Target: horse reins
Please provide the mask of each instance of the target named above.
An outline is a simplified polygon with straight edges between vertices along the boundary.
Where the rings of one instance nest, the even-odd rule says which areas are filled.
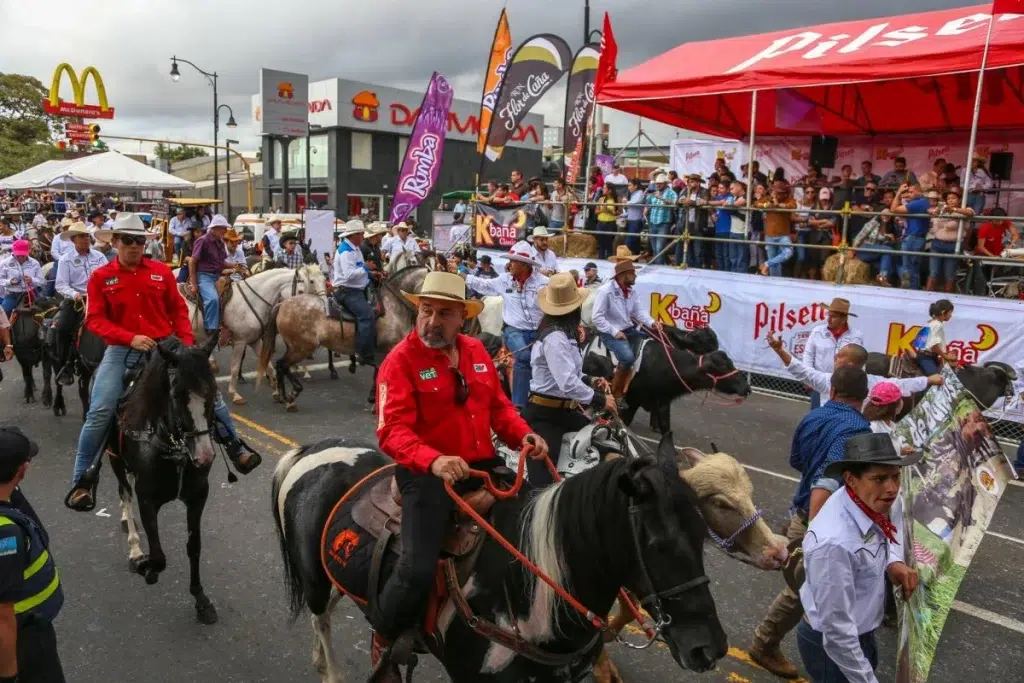
[[[667,338],[666,333],[662,330],[641,325],[641,327],[647,334],[660,343],[675,375],[690,395],[696,393],[683,378],[672,357],[671,351],[672,347]],[[722,375],[715,375],[703,368],[704,353],[698,357],[698,370],[712,381],[712,387],[707,392],[715,391],[719,382],[739,374],[741,370],[735,369]],[[732,401],[712,402],[722,406],[738,405],[744,401],[741,397]],[[702,403],[707,402],[708,398],[706,393]]]

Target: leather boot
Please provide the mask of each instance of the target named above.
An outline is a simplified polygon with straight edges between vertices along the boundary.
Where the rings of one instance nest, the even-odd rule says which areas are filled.
[[[626,392],[628,380],[633,370],[617,367],[614,372],[611,388],[613,397],[620,400]]]
[[[390,648],[392,644],[377,632],[373,632],[371,643],[371,668],[373,672],[371,679],[377,683],[402,683],[402,678],[398,666],[392,663],[385,663],[381,669],[381,661],[386,651]]]
[[[240,439],[237,438],[226,443],[225,448],[230,459],[239,473],[246,475],[258,467],[262,461],[261,455],[251,449]]]
[[[944,282],[943,291],[946,293],[953,293],[955,288],[955,282],[948,280]]]
[[[818,270],[815,268],[809,268],[807,278],[809,280],[818,280]]]
[[[926,283],[926,290],[933,292],[937,291],[938,286],[937,285],[937,279],[933,277],[928,277]]]
[[[782,678],[793,679],[799,677],[799,670],[781,651],[778,645],[765,645],[756,640],[749,652],[752,660],[771,673]]]

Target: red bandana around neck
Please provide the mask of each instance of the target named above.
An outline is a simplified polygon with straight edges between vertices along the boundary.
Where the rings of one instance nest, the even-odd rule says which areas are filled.
[[[888,516],[874,511],[865,504],[856,494],[852,489],[846,486],[846,491],[851,499],[869,518],[875,524],[882,530],[889,542],[898,545],[900,545],[896,539],[896,527],[890,520]]]

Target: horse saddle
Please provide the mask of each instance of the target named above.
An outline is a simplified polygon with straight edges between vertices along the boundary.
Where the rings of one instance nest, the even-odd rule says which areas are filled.
[[[327,314],[330,319],[341,322],[356,323],[356,317],[345,304],[341,304],[333,297],[328,297],[327,302]],[[370,287],[369,303],[378,318],[384,316],[383,301],[379,296],[375,288]]]
[[[219,296],[220,310],[223,312],[230,299],[233,292],[232,282],[230,276],[221,276],[216,282],[216,288]]]

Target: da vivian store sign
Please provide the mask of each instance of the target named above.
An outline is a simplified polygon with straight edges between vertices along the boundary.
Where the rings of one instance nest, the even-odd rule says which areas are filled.
[[[96,68],[90,65],[81,71],[81,78],[68,63],[62,63],[55,69],[48,96],[42,102],[43,109],[48,114],[67,117],[113,119],[115,112],[114,108],[109,106],[103,80]],[[66,72],[71,85],[72,101],[66,101],[60,97],[61,81]],[[90,77],[95,86],[98,104],[85,104],[85,90]]]

